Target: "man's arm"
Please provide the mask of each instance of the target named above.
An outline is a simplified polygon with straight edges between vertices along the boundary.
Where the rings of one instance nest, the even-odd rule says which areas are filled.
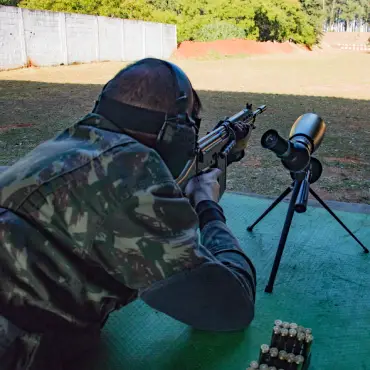
[[[226,224],[226,219],[224,215],[223,210],[216,202],[210,200],[200,202],[196,208],[199,220],[199,226],[201,233],[201,242],[205,248],[209,251],[221,262],[228,266],[230,266],[240,274],[242,279],[246,282],[245,287],[254,300],[256,295],[256,271],[252,262],[241,249],[238,242]]]
[[[0,166],[0,174],[9,168],[9,166]]]
[[[205,197],[198,197],[194,209],[188,198],[184,197],[169,171],[155,151],[148,151],[141,146],[135,145],[123,152],[113,161],[115,177],[111,179],[115,184],[124,163],[130,163],[131,153],[135,152],[135,169],[127,179],[131,185],[124,180],[110,193],[116,197],[109,203],[117,205],[111,212],[112,218],[111,227],[115,223],[115,239],[111,257],[114,264],[115,277],[129,287],[139,291],[139,295],[149,306],[197,329],[216,331],[240,330],[248,326],[254,316],[254,306],[256,279],[254,267],[227,226],[223,211],[217,203]],[[129,198],[123,195],[130,191],[132,185],[133,193]],[[200,241],[198,233],[200,228]]]
[[[213,201],[203,201],[197,205],[201,235],[201,244],[194,237],[192,246],[202,260],[201,264],[184,270],[165,279],[156,282],[140,292],[141,298],[150,306],[197,329],[215,331],[226,331],[239,330],[247,327],[254,318],[254,309],[256,282],[256,273],[252,263],[239,246],[238,242],[226,225],[222,209]],[[189,202],[188,207],[192,207]]]

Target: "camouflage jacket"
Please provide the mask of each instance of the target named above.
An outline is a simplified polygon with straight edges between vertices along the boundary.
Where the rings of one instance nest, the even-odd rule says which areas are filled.
[[[197,212],[183,195],[164,163],[155,150],[148,148],[125,134],[110,122],[95,114],[90,114],[54,138],[41,144],[0,175],[0,260],[0,314],[25,332],[0,362],[7,369],[57,369],[66,354],[72,356],[82,350],[70,338],[85,338],[82,342],[88,346],[86,338],[96,338],[109,313],[140,297],[150,306],[196,328],[208,330],[236,330],[246,327],[254,317],[254,307],[256,276],[252,263],[242,251],[221,217],[212,217],[207,210],[212,209],[222,213],[220,206],[209,204],[203,207],[203,213],[208,214],[209,221],[202,226],[199,240],[199,220]]]

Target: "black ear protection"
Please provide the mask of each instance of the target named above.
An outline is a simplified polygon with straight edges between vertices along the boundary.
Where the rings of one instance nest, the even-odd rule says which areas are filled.
[[[176,92],[176,99],[174,102],[174,112],[168,113],[164,113],[136,107],[104,97],[104,91],[109,82],[104,86],[100,95],[93,109],[93,113],[98,113],[105,117],[113,123],[123,129],[129,129],[157,135],[156,144],[156,149],[166,163],[175,178],[179,176],[186,163],[189,159],[193,158],[197,151],[198,135],[201,120],[192,113],[190,115],[187,111],[189,107],[189,96],[193,91],[190,81],[182,70],[174,64],[166,61],[153,58],[147,58],[139,61],[126,68],[123,72],[139,64],[162,63],[167,66],[172,74]]]
[[[190,82],[187,77],[181,69],[172,63],[166,61],[162,61],[170,70],[176,83],[176,87],[177,95],[175,104],[176,104],[176,115],[167,115],[163,125],[157,138],[157,144],[174,142],[176,146],[176,151],[185,151],[185,152],[189,158],[196,154],[199,130],[201,120],[197,117],[191,115],[187,112],[189,105],[189,94],[192,94],[192,87]]]

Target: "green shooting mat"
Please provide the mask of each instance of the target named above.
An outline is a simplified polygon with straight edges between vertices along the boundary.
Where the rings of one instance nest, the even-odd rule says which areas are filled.
[[[111,316],[104,329],[100,349],[88,354],[71,365],[70,370],[195,370],[201,369],[218,370],[245,370],[251,361],[258,358],[260,344],[269,343],[274,320],[279,319],[312,328],[314,338],[310,370],[335,370],[370,369],[370,254],[364,254],[361,248],[325,209],[318,207],[308,207],[307,213],[295,214],[275,284],[274,292],[270,295],[264,292],[274,259],[288,206],[286,202],[281,203],[249,233],[246,229],[271,203],[269,199],[226,193],[221,203],[224,208],[228,224],[256,266],[258,278],[258,286],[255,319],[247,330],[234,333],[212,333],[197,331],[163,314],[153,310],[140,301],[136,301]],[[341,211],[333,210],[365,245],[370,249],[370,214]]]

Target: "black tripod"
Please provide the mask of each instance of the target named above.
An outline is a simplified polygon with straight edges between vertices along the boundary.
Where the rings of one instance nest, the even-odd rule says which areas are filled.
[[[305,171],[294,173],[290,173],[294,183],[284,191],[266,210],[254,223],[247,228],[248,231],[252,231],[255,226],[292,191],[292,195],[290,201],[289,206],[277,251],[272,269],[268,283],[265,289],[265,292],[271,293],[272,291],[279,266],[294,214],[294,212],[303,213],[306,211],[309,192],[338,222],[362,247],[365,253],[369,253],[369,251],[360,241],[333,212],[323,200],[310,188],[310,184],[314,183],[320,178],[322,171],[322,166],[318,159],[311,157],[310,164]]]

